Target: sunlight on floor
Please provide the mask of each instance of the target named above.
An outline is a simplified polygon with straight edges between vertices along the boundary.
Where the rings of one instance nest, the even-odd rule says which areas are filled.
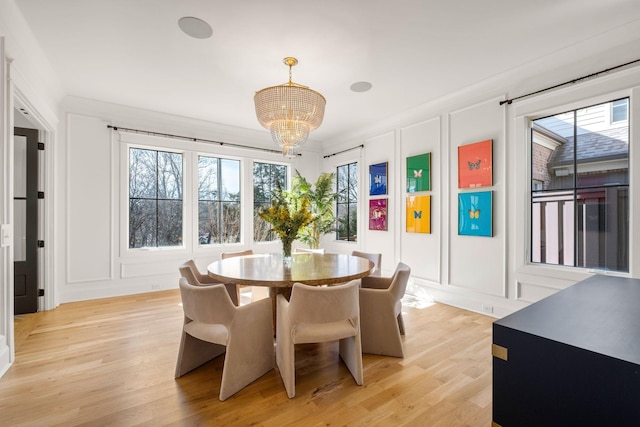
[[[425,288],[420,286],[416,285],[410,277],[406,290],[405,295],[402,299],[402,303],[404,306],[418,308],[420,309],[429,307],[434,305],[435,302],[432,296],[428,294]]]

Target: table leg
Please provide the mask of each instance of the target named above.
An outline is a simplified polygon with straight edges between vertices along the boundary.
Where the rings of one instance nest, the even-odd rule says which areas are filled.
[[[275,336],[277,317],[277,295],[282,294],[289,301],[291,294],[291,288],[287,287],[269,287],[269,296],[272,302],[273,322],[274,334]]]

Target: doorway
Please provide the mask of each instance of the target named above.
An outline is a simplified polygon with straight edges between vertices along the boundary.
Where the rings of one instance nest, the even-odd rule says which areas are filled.
[[[39,291],[38,286],[38,247],[43,244],[38,239],[38,200],[45,195],[38,191],[39,155],[38,130],[19,127],[14,127],[14,280],[14,315],[37,312]]]

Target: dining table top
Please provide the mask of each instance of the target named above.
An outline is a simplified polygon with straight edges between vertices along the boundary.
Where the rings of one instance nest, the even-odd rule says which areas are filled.
[[[233,283],[238,285],[280,287],[291,287],[297,282],[309,285],[328,285],[346,282],[368,276],[375,267],[373,262],[365,258],[349,255],[337,254],[297,253],[292,255],[290,263],[287,263],[281,254],[256,254],[244,256],[233,257],[211,263],[207,268],[209,276],[223,283]]]

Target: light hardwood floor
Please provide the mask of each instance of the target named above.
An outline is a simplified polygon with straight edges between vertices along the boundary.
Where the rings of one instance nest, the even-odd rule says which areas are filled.
[[[182,320],[182,312],[178,290],[64,304],[55,310],[16,317],[16,361],[0,381],[0,426],[67,426],[194,425],[323,426],[491,426],[491,332],[492,318],[441,304],[418,308],[405,305],[405,359],[364,355],[364,386],[357,386],[337,354],[337,344],[299,346],[296,350],[296,398],[288,399],[278,372],[274,369],[226,401],[221,403],[218,398],[223,358],[218,358],[177,380],[173,378]]]

